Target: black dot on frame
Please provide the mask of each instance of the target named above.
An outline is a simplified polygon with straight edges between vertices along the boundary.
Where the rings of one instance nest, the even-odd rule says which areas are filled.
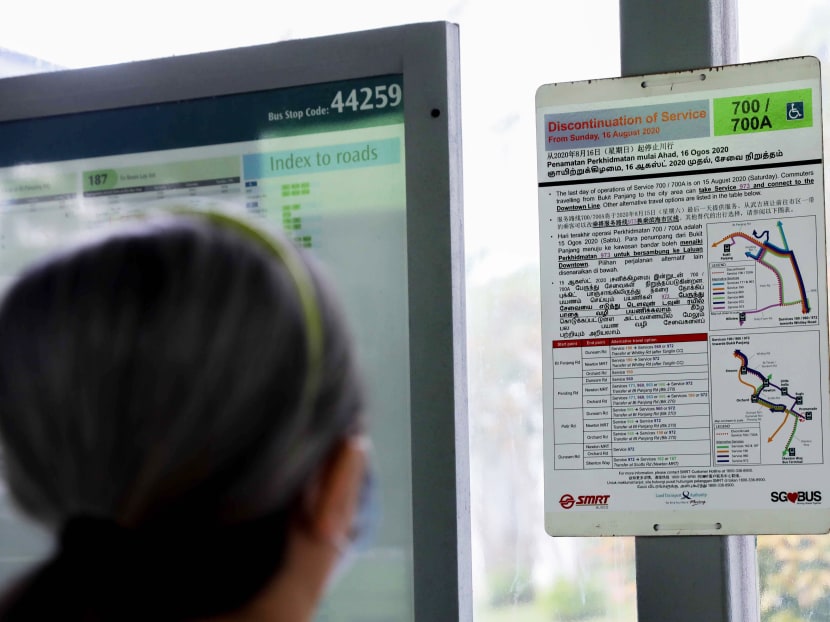
[[[432,109],[430,113],[431,117],[436,118],[440,117],[441,113],[440,109],[435,108],[433,109]]]

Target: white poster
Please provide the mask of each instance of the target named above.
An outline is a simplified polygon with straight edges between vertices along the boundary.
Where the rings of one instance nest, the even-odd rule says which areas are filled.
[[[542,86],[536,93],[544,377],[545,525],[550,535],[646,535],[790,533],[826,532],[830,526],[830,406],[828,376],[827,284],[819,67],[817,59],[805,58],[682,73]]]

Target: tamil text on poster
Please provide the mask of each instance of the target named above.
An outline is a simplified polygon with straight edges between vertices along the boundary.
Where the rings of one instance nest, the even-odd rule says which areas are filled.
[[[818,63],[812,58],[663,76],[541,87],[537,96],[538,167],[545,404],[546,527],[551,534],[755,533],[827,530],[830,493],[828,402],[827,291],[822,146]]]

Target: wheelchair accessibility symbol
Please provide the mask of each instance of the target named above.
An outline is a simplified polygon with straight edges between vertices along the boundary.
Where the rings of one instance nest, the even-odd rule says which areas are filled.
[[[795,121],[800,120],[804,118],[804,104],[802,100],[797,102],[790,102],[786,104],[786,114],[787,120],[791,121]]]

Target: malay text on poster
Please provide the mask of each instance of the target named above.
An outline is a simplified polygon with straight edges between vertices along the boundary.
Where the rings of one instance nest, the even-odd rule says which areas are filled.
[[[815,79],[662,95],[581,105],[538,104],[538,166],[545,402],[546,513],[559,516],[637,510],[709,512],[774,508],[800,490],[819,490],[830,477],[827,458],[828,428],[827,282],[819,90]],[[821,493],[809,504],[791,503],[803,509],[821,505]],[[579,503],[581,497],[603,503]]]

